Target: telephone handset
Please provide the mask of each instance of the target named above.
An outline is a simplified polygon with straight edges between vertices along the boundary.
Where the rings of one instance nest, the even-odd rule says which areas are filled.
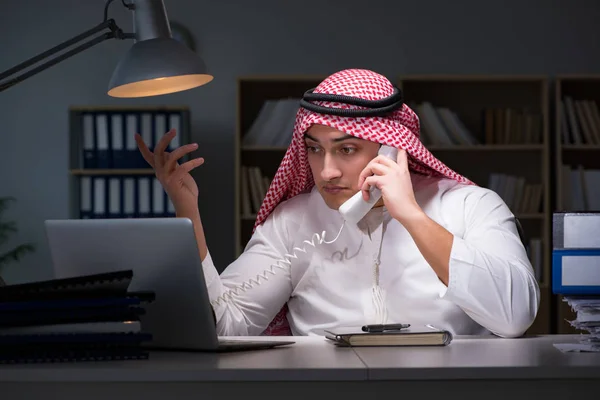
[[[356,224],[362,219],[381,197],[381,191],[375,186],[371,186],[369,198],[366,202],[362,196],[362,191],[358,192],[339,207],[338,211],[341,213],[346,222]],[[379,150],[378,154],[385,156],[396,162],[398,152],[397,148],[385,145],[382,145]]]
[[[291,254],[286,254],[255,277],[250,279],[235,287],[226,291],[212,302],[213,307],[217,305],[230,300],[235,296],[267,281],[271,275],[274,275],[278,269],[286,271],[292,266],[292,259],[298,259],[297,252],[307,253],[306,246],[316,247],[317,244],[330,244],[336,241],[340,236],[345,225],[345,222],[341,227],[335,238],[329,241],[325,240],[325,230],[321,234],[315,233],[311,239],[303,241],[303,247],[293,247]],[[346,222],[357,224],[381,197],[381,191],[373,185],[370,189],[370,196],[368,201],[363,200],[361,190],[339,207],[339,211],[343,216]],[[396,162],[397,158],[397,149],[383,144],[379,150],[378,154],[386,156]]]

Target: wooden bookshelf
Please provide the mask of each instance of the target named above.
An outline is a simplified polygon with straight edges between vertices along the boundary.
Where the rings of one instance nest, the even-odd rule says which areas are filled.
[[[600,75],[558,75],[555,80],[555,121],[554,126],[555,138],[554,167],[555,181],[555,211],[581,211],[600,210],[600,145]],[[567,320],[573,320],[576,316],[563,300],[562,296],[556,296],[556,333],[582,333],[570,326]]]
[[[266,101],[274,101],[290,98],[300,99],[306,90],[316,87],[326,76],[302,75],[271,75],[269,76],[245,76],[237,79],[237,114],[236,133],[234,142],[235,156],[235,197],[234,201],[235,217],[236,258],[241,253],[251,236],[257,210],[253,209],[249,212],[244,212],[242,200],[245,167],[258,167],[262,176],[271,181],[287,149],[287,144],[279,144],[261,143],[248,145],[244,143],[244,136],[248,133]],[[295,117],[294,107],[290,107],[286,112],[290,119]],[[291,139],[292,129],[288,129],[289,139]]]
[[[549,171],[549,155],[550,145],[548,123],[549,94],[548,79],[544,76],[470,76],[413,75],[399,77],[397,84],[403,91],[405,100],[409,106],[429,101],[434,107],[444,107],[453,111],[477,140],[478,144],[456,141],[451,143],[423,140],[430,151],[449,166],[482,186],[488,186],[491,173],[523,177],[526,183],[539,185],[539,202],[529,207],[516,207],[514,212],[523,226],[527,242],[533,238],[539,238],[541,259],[539,276],[542,296],[538,317],[528,333],[550,333],[550,229],[551,225]],[[268,180],[272,178],[287,149],[287,144],[258,143],[252,144],[244,143],[244,138],[255,122],[265,102],[272,99],[300,98],[305,91],[316,86],[326,76],[253,76],[239,78],[237,84],[237,129],[235,141],[235,220],[237,255],[241,254],[252,233],[256,212],[252,207],[243,207],[244,179],[244,167],[252,166],[259,167],[261,172]],[[495,139],[493,125],[489,125],[489,112],[486,126],[486,109],[495,110],[498,116],[502,110],[512,109],[520,122],[515,130],[499,124],[502,134]],[[514,201],[516,206],[527,202]]]
[[[541,240],[541,261],[538,267],[541,301],[537,319],[528,333],[551,333],[550,253],[551,215],[549,115],[549,79],[545,76],[429,75],[401,75],[398,83],[408,104],[419,115],[422,131],[422,140],[434,155],[455,171],[466,176],[481,186],[490,187],[503,197],[523,227],[527,246],[532,238]],[[525,180],[526,184],[541,185],[541,200],[532,207],[523,208],[525,193],[521,188],[522,196],[510,196],[519,190],[514,189],[517,176]],[[451,121],[444,124],[445,129],[440,130],[433,120],[432,108],[436,110],[442,124],[448,120],[448,109],[463,123],[453,130]],[[499,186],[495,186],[499,179],[492,180],[492,174],[501,174],[515,178]],[[445,120],[441,113],[445,109]],[[470,140],[466,142],[466,131]]]

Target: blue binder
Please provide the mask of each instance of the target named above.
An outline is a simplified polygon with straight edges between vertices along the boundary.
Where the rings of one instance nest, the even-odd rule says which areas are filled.
[[[552,257],[552,289],[554,294],[571,295],[600,295],[600,248],[586,249],[586,248],[553,249]]]

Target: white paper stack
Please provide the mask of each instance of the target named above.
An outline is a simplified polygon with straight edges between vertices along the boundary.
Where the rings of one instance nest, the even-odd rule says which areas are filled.
[[[576,343],[555,344],[554,346],[564,352],[600,352],[600,296],[568,296],[563,299],[570,305],[572,310],[576,313],[576,319],[568,322],[575,328],[582,331],[582,335]]]

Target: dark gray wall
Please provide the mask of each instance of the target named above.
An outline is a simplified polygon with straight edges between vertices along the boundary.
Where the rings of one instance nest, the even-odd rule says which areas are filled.
[[[198,155],[206,156],[206,163],[196,174],[201,190],[201,210],[211,252],[221,270],[233,259],[233,135],[235,131],[235,77],[247,74],[326,74],[349,67],[371,68],[393,79],[404,73],[525,74],[600,73],[600,54],[597,49],[600,2],[593,0],[534,1],[514,0],[497,2],[473,0],[448,2],[444,0],[396,1],[370,0],[321,1],[311,0],[285,2],[280,0],[230,1],[165,0],[169,17],[186,25],[193,31],[201,52],[216,79],[207,86],[183,93],[148,99],[120,100],[110,98],[105,93],[112,70],[131,42],[106,42],[86,51],[0,94],[0,195],[16,196],[18,200],[6,216],[18,222],[20,231],[9,244],[30,240],[38,246],[38,251],[6,269],[6,280],[13,281],[48,278],[50,273],[50,259],[43,228],[44,219],[68,217],[67,178],[68,130],[67,107],[77,105],[188,104],[193,111],[193,139],[200,144]],[[0,72],[93,26],[102,20],[104,0],[0,0]],[[110,14],[126,31],[131,29],[131,17],[117,0],[111,6]]]

